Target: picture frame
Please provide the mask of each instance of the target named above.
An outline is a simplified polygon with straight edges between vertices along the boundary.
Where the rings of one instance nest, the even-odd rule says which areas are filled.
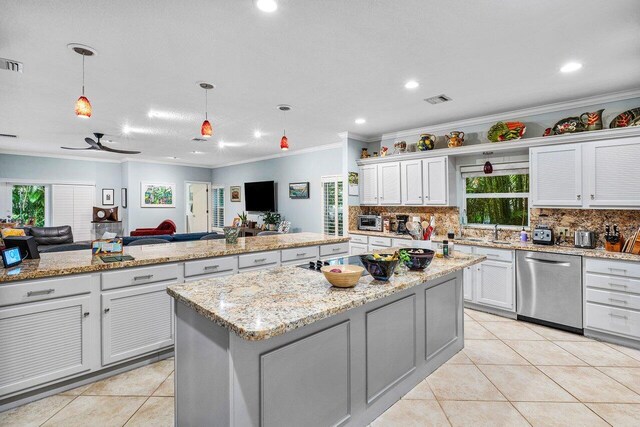
[[[128,205],[128,193],[127,188],[122,188],[121,191],[121,205],[123,209],[126,209]]]
[[[241,186],[230,186],[230,201],[233,202],[241,202]]]
[[[310,196],[309,191],[309,182],[299,182],[295,183],[289,183],[289,195],[290,199],[309,199]]]
[[[176,204],[176,187],[175,183],[165,183],[141,182],[140,205],[143,208],[175,208]]]
[[[241,225],[241,219],[238,217],[233,218],[232,227],[240,227]]]
[[[348,195],[351,196],[359,196],[359,177],[358,172],[349,172],[348,175]]]
[[[107,189],[103,188],[102,191],[102,205],[105,206],[113,206],[115,203],[114,198],[115,194],[115,190],[113,189]]]

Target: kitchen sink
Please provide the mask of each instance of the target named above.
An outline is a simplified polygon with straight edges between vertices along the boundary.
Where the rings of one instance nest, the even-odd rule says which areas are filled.
[[[492,240],[491,243],[505,245],[511,245],[512,243],[508,241]]]
[[[484,240],[485,239],[475,238],[464,238],[463,236],[462,240],[478,242],[483,242]]]

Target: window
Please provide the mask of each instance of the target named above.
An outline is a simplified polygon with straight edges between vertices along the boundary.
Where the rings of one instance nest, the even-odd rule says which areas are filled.
[[[212,227],[220,229],[224,226],[225,216],[224,201],[225,203],[224,195],[225,191],[223,186],[212,186]]]
[[[322,192],[322,229],[324,233],[329,235],[340,236],[344,235],[344,182],[341,176],[325,176],[321,178]]]
[[[12,204],[11,219],[21,224],[34,225],[40,227],[45,226],[45,187],[42,185],[12,185],[11,200]]]
[[[494,165],[494,172],[489,175],[484,174],[481,166],[473,166],[461,167],[464,189],[463,224],[466,216],[466,223],[471,225],[480,224],[515,226],[529,226],[529,172],[527,163],[512,163],[508,164]]]

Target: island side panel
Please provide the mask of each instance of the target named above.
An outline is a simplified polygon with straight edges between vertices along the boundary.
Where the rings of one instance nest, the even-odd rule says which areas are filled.
[[[181,302],[175,302],[176,318],[175,387],[175,426],[201,426],[226,427],[230,426],[230,379],[229,330],[217,325]]]

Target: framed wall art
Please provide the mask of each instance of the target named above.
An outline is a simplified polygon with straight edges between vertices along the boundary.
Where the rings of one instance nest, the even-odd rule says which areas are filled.
[[[127,188],[122,188],[121,191],[121,205],[123,209],[126,209],[128,205],[128,197]]]
[[[102,192],[102,205],[107,206],[112,206],[115,204],[114,199],[115,190],[113,189],[104,189],[103,187]]]
[[[309,182],[301,182],[297,183],[289,183],[289,197],[292,199],[309,199]]]
[[[241,202],[241,186],[230,186],[230,201],[233,202]]]
[[[174,208],[175,206],[176,185],[172,183],[168,184],[162,183],[153,183],[141,182],[141,207],[146,208]]]

